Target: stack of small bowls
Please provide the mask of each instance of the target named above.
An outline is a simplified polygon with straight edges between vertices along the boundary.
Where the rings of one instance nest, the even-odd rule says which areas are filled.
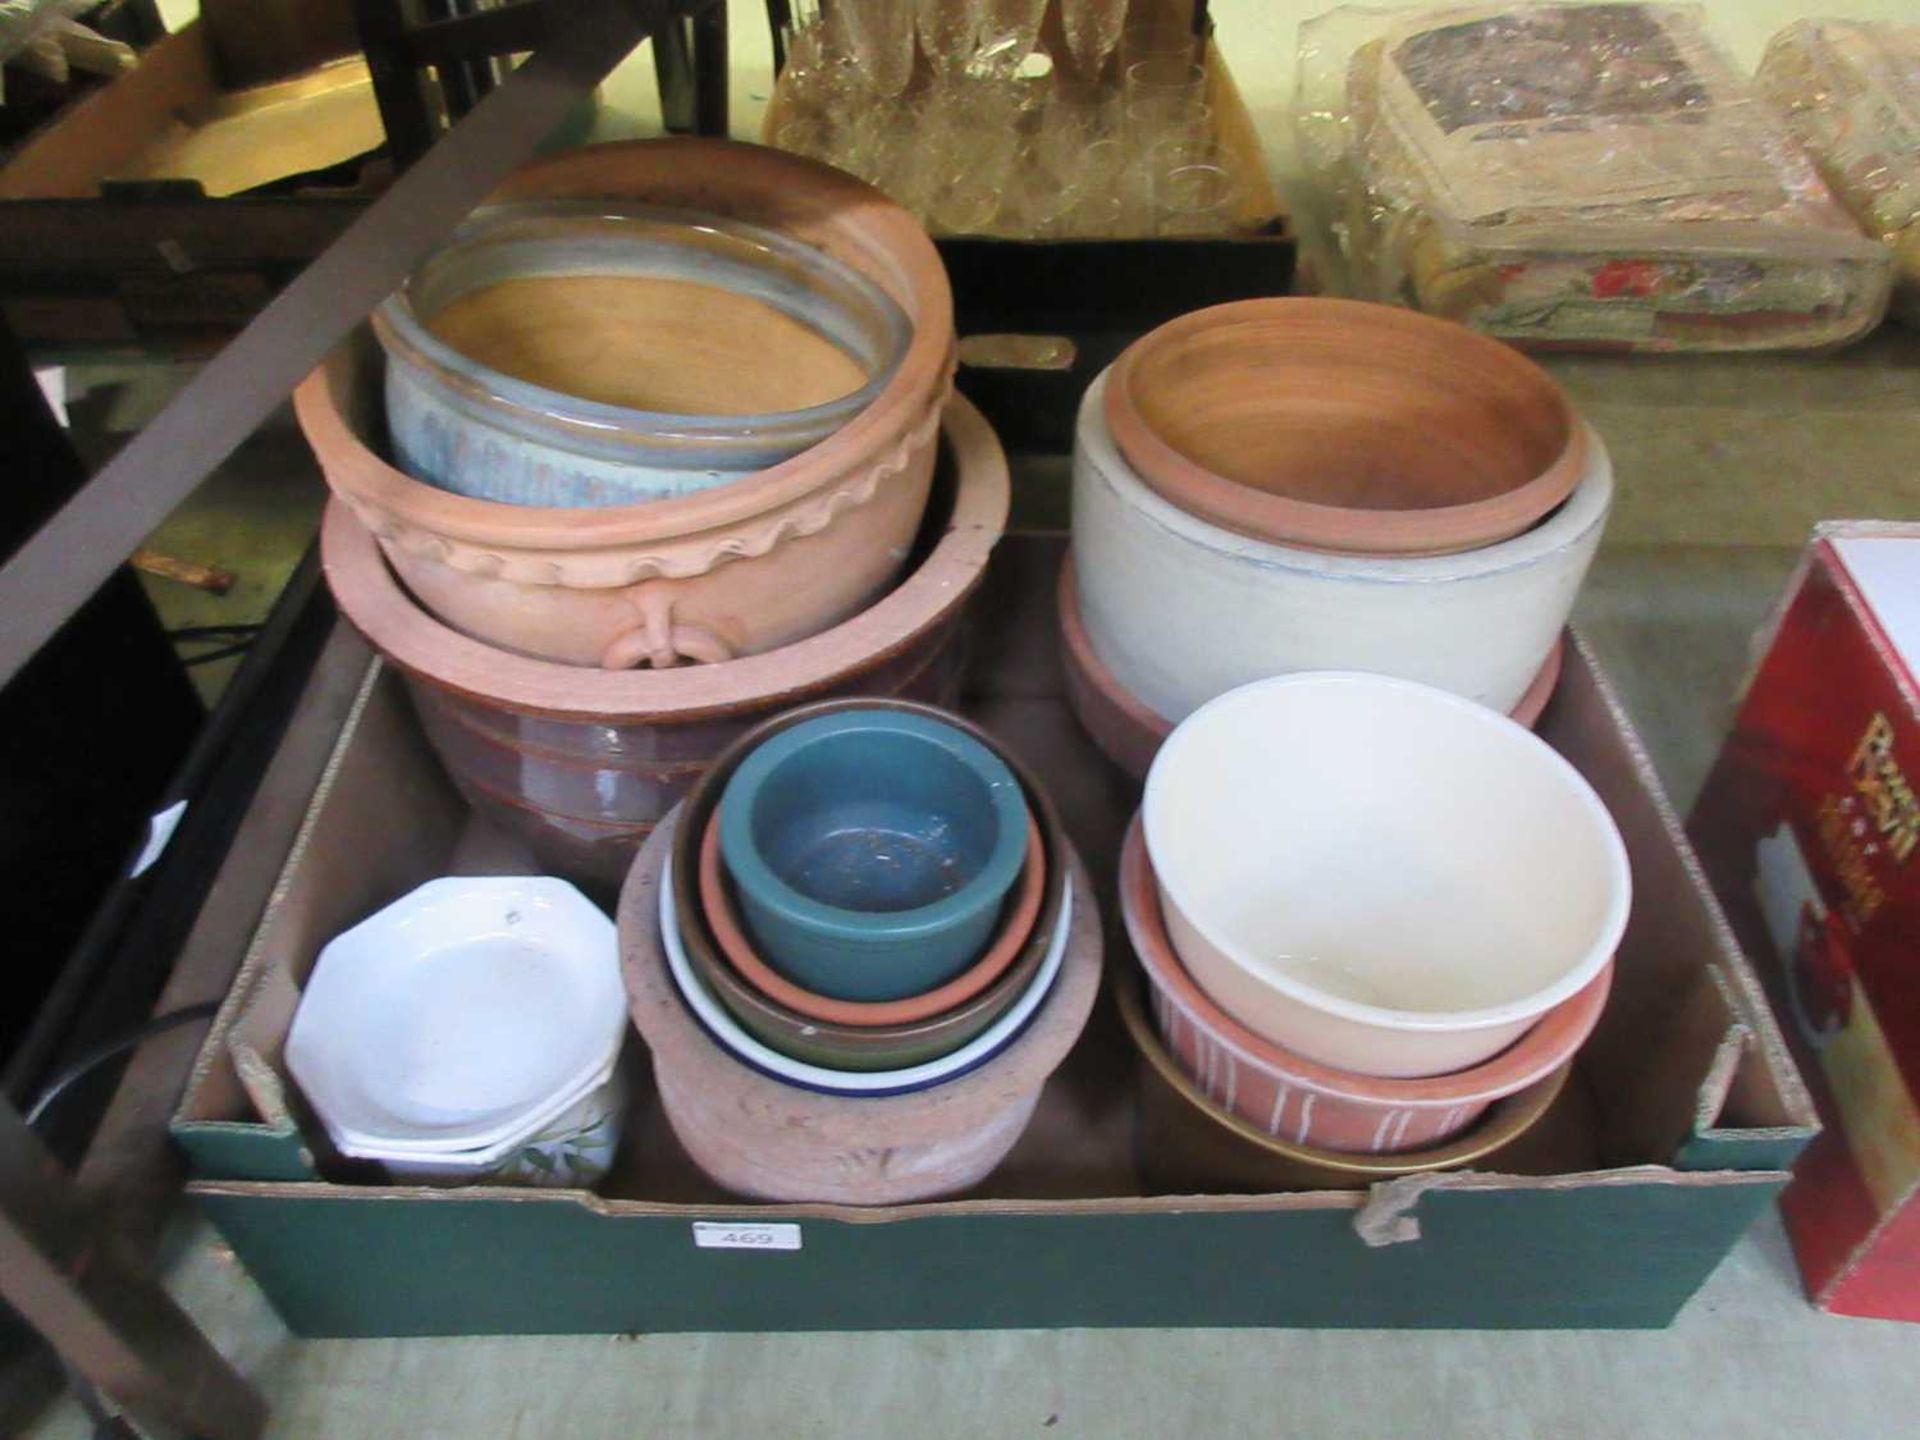
[[[1208,702],[1176,728],[1155,759],[1122,857],[1121,900],[1127,932],[1146,983],[1121,986],[1128,1027],[1148,1062],[1143,1071],[1143,1163],[1171,1184],[1222,1183],[1260,1188],[1359,1187],[1381,1177],[1497,1160],[1552,1104],[1604,1006],[1632,889],[1624,844],[1603,803],[1566,759],[1513,720],[1433,687],[1357,672],[1312,672],[1254,682]]]
[[[1433,684],[1532,724],[1548,701],[1559,673],[1563,628],[1607,520],[1613,488],[1607,453],[1556,383],[1520,353],[1460,326],[1391,307],[1339,300],[1271,299],[1223,305],[1179,318],[1139,339],[1087,392],[1076,437],[1072,555],[1061,580],[1059,611],[1071,702],[1097,744],[1127,771],[1142,776],[1171,727],[1217,694],[1265,676],[1320,669],[1359,669]]]
[[[986,1175],[1017,1139],[1042,1085],[1083,1027],[1098,982],[1098,919],[1060,825],[1039,787],[984,730],[938,709],[901,702],[844,701],[804,707],[760,726],[717,762],[638,860],[622,901],[622,931],[635,1018],[650,1045],[667,1118],[698,1165],[727,1190],[768,1199],[894,1204],[966,1188]]]
[[[341,1157],[376,1163],[395,1181],[448,1185],[481,1183],[590,1186],[608,1170],[623,1130],[625,1093],[617,1062],[628,1027],[612,923],[570,884],[542,877],[448,878],[427,883],[329,942],[317,958],[285,1043],[287,1067]]]

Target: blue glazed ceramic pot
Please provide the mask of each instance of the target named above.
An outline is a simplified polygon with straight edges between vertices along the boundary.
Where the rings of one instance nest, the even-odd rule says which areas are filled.
[[[887,1002],[926,992],[963,970],[990,941],[1005,899],[1023,864],[1030,815],[1020,783],[1002,759],[970,734],[924,714],[850,708],[781,731],[743,761],[728,782],[720,803],[721,851],[737,892],[743,922],[767,962],[800,985],[836,999]]]
[[[374,313],[373,329],[387,355],[386,407],[393,457],[409,475],[460,495],[521,505],[571,507],[626,505],[685,496],[777,465],[828,438],[870,405],[897,369],[911,340],[912,322],[874,282],[830,255],[775,231],[700,212],[603,201],[550,201],[496,205],[476,213]],[[637,409],[574,395],[508,374],[456,349],[433,330],[434,318],[465,296],[509,281],[601,277],[673,281],[759,302],[840,352],[866,381],[836,398],[802,408],[764,413],[682,413]],[[689,356],[710,340],[695,319],[684,333]],[[605,337],[610,345],[672,344],[619,331]]]

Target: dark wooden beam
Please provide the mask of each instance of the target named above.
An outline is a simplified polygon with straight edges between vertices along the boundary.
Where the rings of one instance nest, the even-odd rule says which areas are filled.
[[[568,109],[667,17],[666,0],[582,0],[567,26],[439,142],[196,376],[165,409],[0,569],[0,684],[11,677],[168,514],[286,397],[302,377],[402,280],[409,271],[566,116]]]
[[[146,1267],[132,1258],[111,1232],[99,1232],[70,1179],[10,1106],[0,1101],[0,1296],[48,1341],[68,1367],[142,1423],[210,1440],[254,1440],[264,1429],[267,1409],[257,1393],[230,1367]]]

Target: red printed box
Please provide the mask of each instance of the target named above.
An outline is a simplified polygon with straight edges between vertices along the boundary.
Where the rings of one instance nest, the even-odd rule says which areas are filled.
[[[1920,524],[1836,522],[1820,527],[1789,589],[1730,734],[1693,812],[1690,833],[1742,943],[1760,971],[1815,1094],[1826,1129],[1804,1153],[1781,1202],[1809,1295],[1822,1309],[1920,1322],[1920,874]]]

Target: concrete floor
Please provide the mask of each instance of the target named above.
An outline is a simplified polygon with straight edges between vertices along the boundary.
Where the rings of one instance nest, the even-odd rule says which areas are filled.
[[[177,1294],[268,1397],[279,1437],[792,1436],[1468,1435],[1489,1437],[1912,1436],[1920,1409],[1920,1328],[1823,1316],[1805,1305],[1777,1221],[1769,1217],[1738,1248],[1670,1330],[1651,1334],[1085,1331],[300,1342],[289,1336],[216,1236],[184,1219],[171,1275]],[[1729,719],[1755,627],[1764,619],[1813,521],[1836,516],[1920,517],[1920,335],[1893,329],[1832,357],[1670,360],[1562,359],[1551,363],[1611,445],[1621,482],[1616,517],[1579,609],[1681,809],[1690,803]],[[313,473],[269,436],[253,463],[210,486],[171,523],[170,540],[217,564],[243,557],[263,596],[297,552],[315,493]],[[1313,7],[1266,0],[1215,0],[1221,35],[1284,179],[1291,168],[1283,122],[1294,22]],[[764,86],[756,6],[737,6],[735,133],[753,134]],[[1785,0],[1709,6],[1742,61],[1801,6]],[[642,82],[623,75],[607,88],[615,124],[646,125]],[[85,1434],[77,1414],[63,1407],[29,1433],[44,1440]],[[155,591],[176,623],[204,623],[208,602]],[[1912,14],[1913,0],[1821,6],[1834,13]]]

